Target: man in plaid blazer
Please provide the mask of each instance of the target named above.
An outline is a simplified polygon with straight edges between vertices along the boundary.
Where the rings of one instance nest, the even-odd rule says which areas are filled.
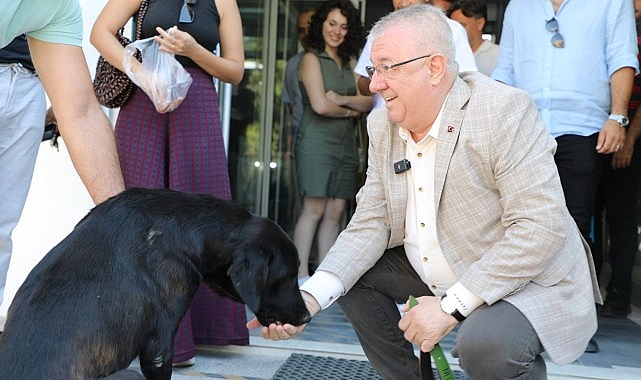
[[[601,302],[590,252],[567,209],[553,157],[556,145],[539,117],[536,106],[526,92],[503,85],[477,73],[457,73],[452,38],[442,13],[427,5],[410,7],[382,18],[372,30],[373,42],[370,89],[385,98],[387,108],[372,113],[367,121],[370,140],[367,180],[357,197],[358,207],[350,222],[313,276],[300,288],[312,315],[338,299],[356,331],[367,357],[383,379],[418,379],[418,365],[412,342],[426,353],[460,322],[453,354],[460,359],[461,366],[472,379],[547,378],[542,351],[558,364],[570,363],[581,355],[597,327],[595,302]],[[299,333],[305,326],[273,325],[261,328],[264,338],[287,339]],[[404,302],[410,294],[418,297],[419,304],[400,317],[395,303]],[[250,321],[248,327],[257,327],[256,321]]]

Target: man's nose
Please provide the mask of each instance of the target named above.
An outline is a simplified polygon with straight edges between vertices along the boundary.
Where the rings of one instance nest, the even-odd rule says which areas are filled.
[[[379,92],[386,88],[387,88],[387,83],[377,71],[375,71],[370,81],[369,88],[370,92],[375,93]]]

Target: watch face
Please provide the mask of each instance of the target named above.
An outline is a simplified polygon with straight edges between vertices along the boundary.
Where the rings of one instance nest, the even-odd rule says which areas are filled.
[[[611,120],[613,120],[617,122],[623,127],[624,127],[628,126],[629,122],[629,121],[628,117],[624,115],[613,114],[609,116],[610,121]]]
[[[442,301],[441,304],[441,308],[443,311],[444,312],[448,314],[452,314],[456,309],[456,307],[449,302],[447,301]]]

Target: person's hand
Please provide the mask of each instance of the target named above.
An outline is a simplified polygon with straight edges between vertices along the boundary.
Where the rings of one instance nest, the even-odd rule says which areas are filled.
[[[305,324],[298,326],[294,326],[290,324],[282,324],[272,323],[268,326],[262,326],[256,317],[255,317],[247,323],[246,327],[251,330],[252,329],[261,328],[261,336],[266,339],[275,340],[284,340],[291,339],[299,335],[307,325]],[[312,295],[304,291],[300,291],[309,313],[312,318],[320,311],[320,305]]]
[[[156,30],[160,35],[153,38],[160,44],[160,50],[176,55],[189,56],[198,45],[195,39],[189,33],[179,30],[177,26],[174,26],[166,30],[156,26]]]
[[[328,90],[325,95],[327,99],[334,103],[335,103],[340,106],[344,106],[346,104],[344,104],[342,96],[332,90]]]
[[[606,154],[614,153],[622,149],[624,145],[626,133],[625,128],[622,128],[618,122],[608,119],[599,133],[596,147],[597,153]]]
[[[422,352],[428,352],[432,350],[434,346],[456,326],[459,322],[454,317],[442,311],[440,305],[440,297],[424,296],[417,298],[418,304],[409,310],[407,303],[403,310],[405,314],[400,320],[398,326],[404,333],[405,339],[418,346]]]
[[[620,151],[613,153],[611,165],[612,169],[621,169],[630,166],[632,158],[634,151],[634,144],[630,139],[626,139],[622,149]]]
[[[49,107],[46,112],[45,121],[45,125],[54,124],[58,125],[57,124],[57,120],[53,111],[53,107]]]

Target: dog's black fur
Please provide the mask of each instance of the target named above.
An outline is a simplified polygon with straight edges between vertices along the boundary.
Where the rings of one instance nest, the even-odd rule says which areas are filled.
[[[143,373],[147,379],[171,379],[173,342],[177,328],[201,280],[217,293],[247,304],[264,326],[276,321],[298,325],[311,320],[297,286],[298,255],[295,247],[280,227],[266,218],[253,215],[237,204],[208,195],[187,194],[168,190],[130,189],[95,207],[77,225],[72,233],[51,250],[31,272],[15,296],[8,313],[4,331],[0,336],[0,379],[24,380],[57,379],[94,379],[112,375],[108,379],[140,379],[140,374],[125,370],[138,355]]]

